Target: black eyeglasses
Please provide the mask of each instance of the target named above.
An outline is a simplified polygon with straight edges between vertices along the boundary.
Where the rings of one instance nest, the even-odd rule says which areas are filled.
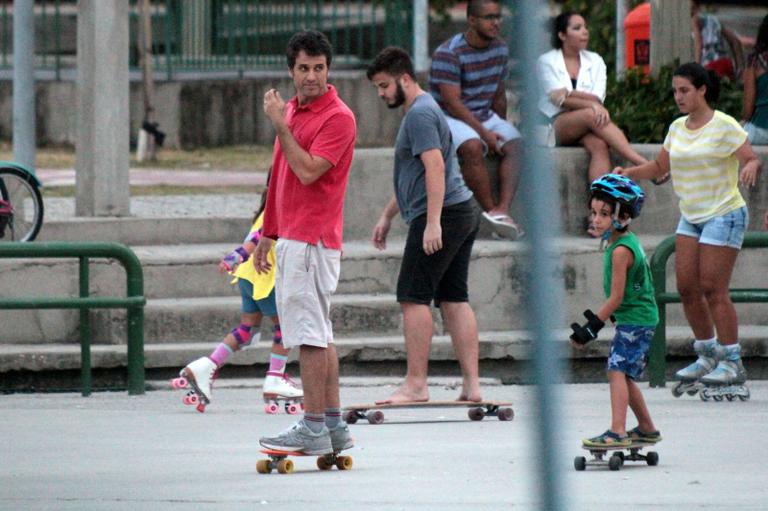
[[[487,15],[481,16],[477,16],[479,19],[487,21],[499,21],[503,18],[501,14],[489,14]]]

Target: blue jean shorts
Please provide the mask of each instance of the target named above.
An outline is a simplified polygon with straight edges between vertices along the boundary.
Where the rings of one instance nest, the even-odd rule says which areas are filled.
[[[274,287],[266,298],[258,300],[253,300],[253,284],[248,280],[240,278],[238,281],[238,286],[240,290],[242,303],[241,310],[244,313],[253,313],[260,312],[267,317],[272,317],[277,316],[277,311],[275,293]]]
[[[637,380],[642,374],[646,366],[651,340],[654,334],[655,327],[629,325],[617,325],[615,336],[611,344],[607,365],[607,370],[620,372],[625,374],[633,380]]]
[[[745,131],[747,131],[748,137],[750,144],[755,145],[768,145],[768,129],[759,127],[755,125],[748,121],[744,126]]]
[[[748,224],[748,212],[745,206],[725,214],[697,224],[691,223],[681,216],[677,229],[676,234],[697,238],[701,244],[717,246],[725,246],[740,250],[742,245],[746,228]]]

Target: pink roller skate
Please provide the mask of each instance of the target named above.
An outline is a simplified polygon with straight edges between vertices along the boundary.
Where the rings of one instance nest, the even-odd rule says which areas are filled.
[[[278,414],[280,407],[280,401],[283,401],[285,411],[289,414],[298,414],[304,412],[303,399],[303,390],[291,379],[287,375],[277,372],[267,372],[263,388],[263,396],[265,404],[265,412],[269,414]]]
[[[196,406],[196,410],[201,413],[205,412],[205,407],[210,403],[211,387],[212,383],[216,376],[217,368],[216,364],[207,357],[202,357],[194,361],[180,371],[180,376],[171,381],[172,388],[177,389],[192,388],[182,399],[183,404]]]

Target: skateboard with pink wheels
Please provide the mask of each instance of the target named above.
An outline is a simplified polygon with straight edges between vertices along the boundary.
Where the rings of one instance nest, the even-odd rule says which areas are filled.
[[[291,415],[296,415],[304,412],[304,408],[303,399],[288,398],[280,396],[264,396],[265,408],[265,412],[268,414],[278,414],[281,407],[280,404],[282,400],[284,411]]]
[[[260,452],[267,455],[269,459],[258,460],[256,466],[257,472],[261,474],[268,474],[275,470],[281,474],[288,474],[294,472],[294,464],[292,460],[288,459],[289,456],[301,457],[308,456],[315,456],[299,452],[287,451],[268,449],[261,449]],[[353,460],[351,456],[345,456],[338,454],[342,451],[335,451],[328,454],[317,456],[316,465],[319,470],[331,470],[334,466],[341,470],[351,470],[353,465]]]

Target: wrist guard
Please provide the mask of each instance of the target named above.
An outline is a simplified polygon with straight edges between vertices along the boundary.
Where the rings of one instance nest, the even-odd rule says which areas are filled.
[[[224,263],[228,271],[233,271],[239,264],[248,259],[249,255],[242,246],[237,248],[233,251],[228,254],[222,259],[222,263]]]
[[[261,235],[261,229],[252,232],[246,237],[245,241],[249,241],[255,244],[255,246],[259,242]]]
[[[586,309],[583,314],[588,321],[583,326],[573,322],[571,325],[573,332],[570,337],[570,339],[579,344],[583,345],[592,340],[596,339],[599,332],[606,324],[601,320],[589,309]]]

